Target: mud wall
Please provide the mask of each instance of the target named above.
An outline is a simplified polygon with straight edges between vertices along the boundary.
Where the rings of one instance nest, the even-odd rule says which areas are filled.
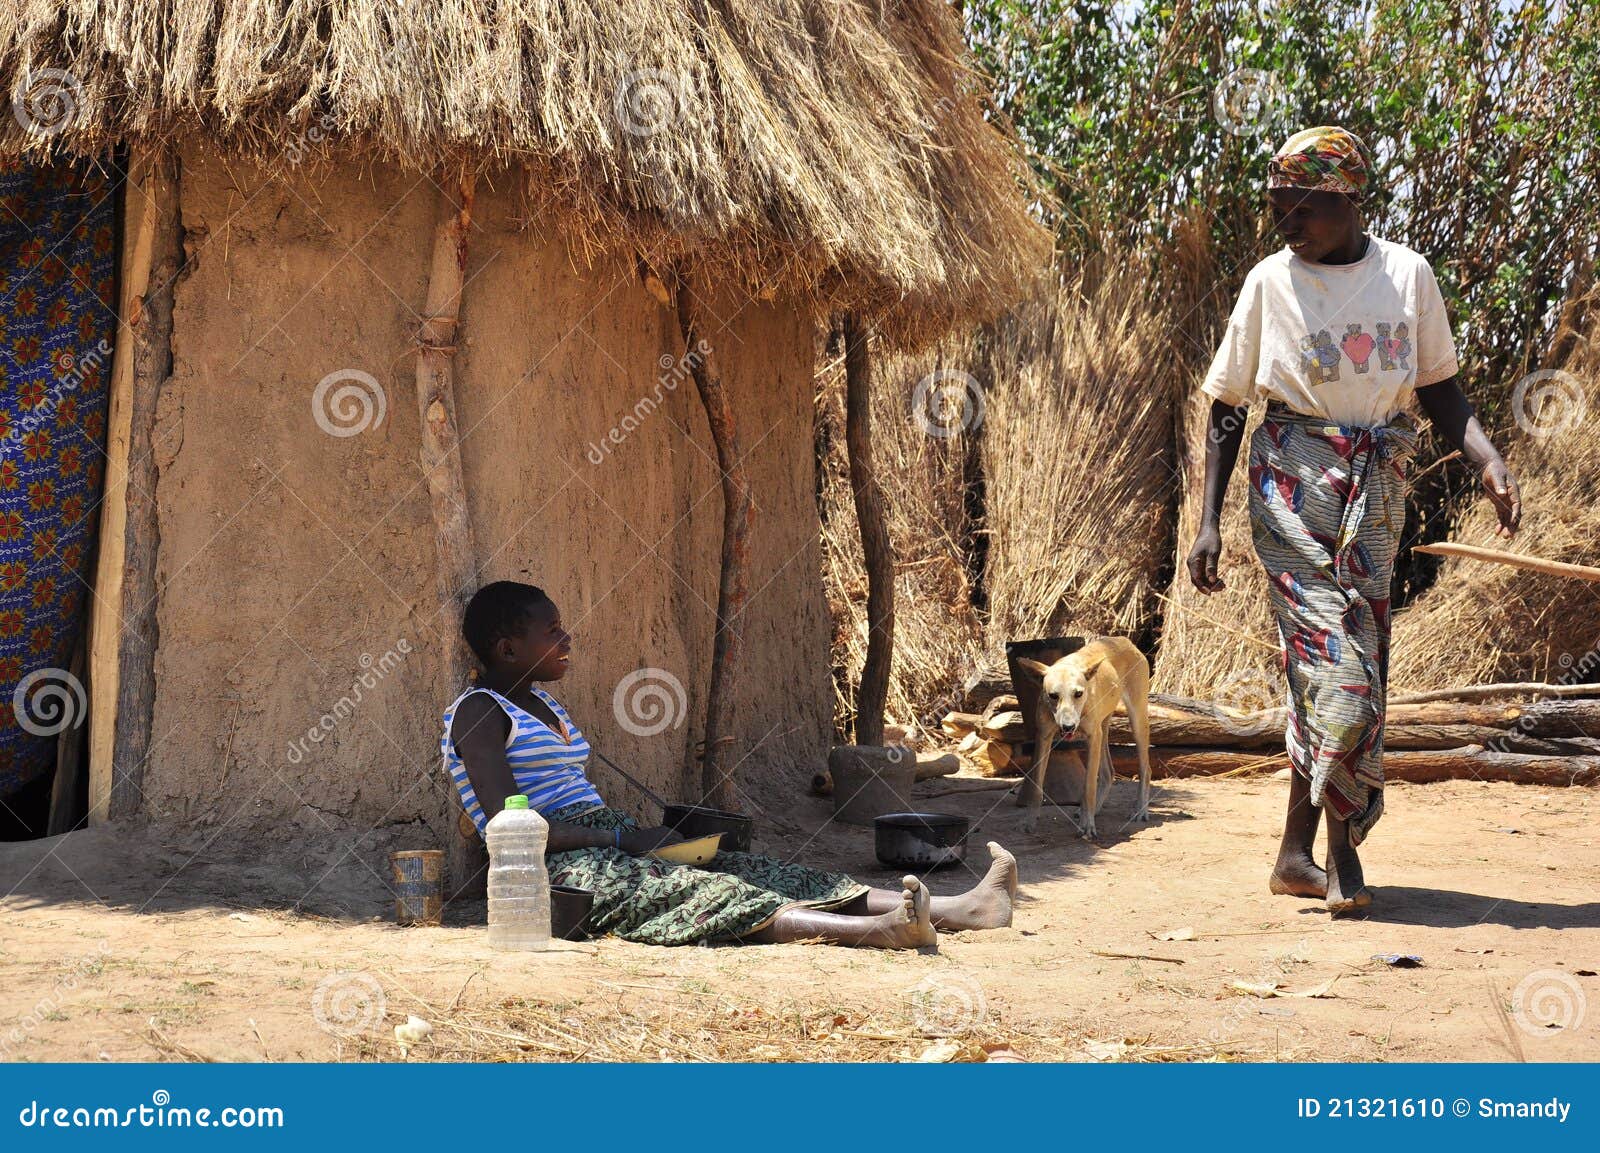
[[[429,501],[422,475],[410,344],[423,298],[438,191],[429,180],[380,166],[287,182],[194,148],[183,155],[181,202],[193,270],[176,291],[173,374],[158,412],[160,633],[152,752],[144,783],[147,814],[263,836],[306,828],[406,825],[440,835],[448,798],[439,755],[439,716],[457,688],[444,682]],[[483,579],[523,579],[549,590],[577,638],[573,668],[553,690],[597,746],[664,793],[692,796],[714,628],[722,506],[714,454],[691,378],[666,360],[682,352],[674,320],[640,284],[631,261],[578,261],[553,223],[529,222],[504,180],[480,189],[464,297],[456,382],[466,484]],[[738,708],[748,802],[769,811],[819,767],[829,738],[828,617],[820,580],[811,417],[811,319],[782,303],[749,302],[706,287],[707,342],[731,389],[758,504]],[[653,806],[602,766],[591,773],[614,804],[654,817]],[[617,687],[635,669],[662,670],[636,679],[630,706]]]

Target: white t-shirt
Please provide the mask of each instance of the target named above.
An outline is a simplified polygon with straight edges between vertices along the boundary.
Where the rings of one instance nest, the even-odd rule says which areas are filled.
[[[1381,424],[1412,404],[1414,389],[1443,381],[1458,372],[1457,354],[1442,296],[1430,266],[1422,256],[1404,246],[1370,237],[1365,255],[1350,265],[1307,262],[1285,248],[1258,263],[1248,275],[1223,338],[1201,386],[1204,393],[1233,406],[1247,406],[1258,394],[1278,400],[1295,410],[1349,426]]]

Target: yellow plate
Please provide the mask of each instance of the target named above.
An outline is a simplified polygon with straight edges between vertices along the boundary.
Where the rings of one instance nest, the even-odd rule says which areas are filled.
[[[724,834],[719,833],[657,848],[648,854],[653,857],[672,863],[691,865],[704,864],[716,855]]]

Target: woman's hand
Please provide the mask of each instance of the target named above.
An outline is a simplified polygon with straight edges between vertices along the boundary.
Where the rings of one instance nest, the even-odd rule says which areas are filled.
[[[642,855],[656,848],[681,842],[686,839],[674,830],[664,826],[623,830],[618,845],[621,851],[635,856]]]
[[[1231,406],[1220,400],[1213,400],[1209,413],[1209,427],[1204,450],[1205,470],[1200,530],[1185,562],[1192,582],[1202,593],[1209,594],[1226,588],[1218,573],[1222,548],[1219,528],[1226,489],[1236,461],[1248,415],[1248,406]]]
[[[1495,507],[1499,523],[1497,534],[1506,538],[1514,535],[1520,525],[1521,505],[1519,488],[1502,458],[1487,437],[1460,388],[1455,376],[1444,381],[1417,389],[1416,395],[1420,405],[1432,421],[1436,431],[1450,448],[1460,451],[1467,461],[1479,469],[1484,490]]]
[[[1495,508],[1499,523],[1496,534],[1508,538],[1514,535],[1520,525],[1521,509],[1520,488],[1502,458],[1497,454],[1482,469],[1481,477],[1484,488]]]
[[[1192,583],[1202,592],[1207,594],[1224,589],[1227,585],[1219,578],[1218,569],[1221,551],[1220,530],[1214,525],[1206,525],[1201,528],[1187,557],[1186,564]]]

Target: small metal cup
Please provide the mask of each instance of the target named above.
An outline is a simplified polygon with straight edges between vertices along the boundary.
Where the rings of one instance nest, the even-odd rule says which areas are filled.
[[[442,913],[444,852],[440,850],[412,850],[391,853],[392,885],[396,898],[396,922],[403,926],[416,925],[435,926],[440,924]]]

